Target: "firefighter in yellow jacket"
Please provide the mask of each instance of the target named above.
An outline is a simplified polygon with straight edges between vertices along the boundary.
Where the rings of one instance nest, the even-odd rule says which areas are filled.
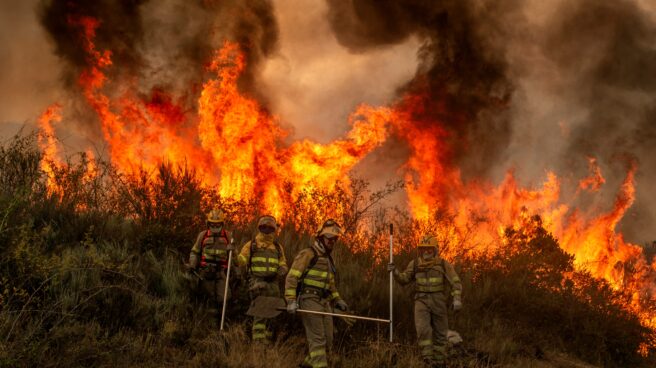
[[[187,267],[196,275],[197,283],[197,289],[206,296],[211,304],[211,310],[219,319],[225,290],[226,272],[228,264],[228,252],[232,250],[231,234],[225,230],[225,215],[220,209],[214,209],[207,214],[207,229],[199,233],[189,255],[189,260]],[[228,299],[230,299],[230,288],[228,288]]]
[[[452,265],[440,257],[437,239],[431,235],[426,235],[418,246],[418,257],[409,263],[405,271],[400,274],[393,263],[389,265],[389,270],[392,271],[397,282],[405,284],[415,281],[415,302],[414,309],[415,325],[418,337],[418,343],[421,350],[422,358],[432,367],[445,367],[446,356],[448,324],[447,315],[447,282],[450,287],[453,300],[452,305],[455,312],[462,308],[461,297],[462,286],[461,282]]]
[[[280,297],[279,279],[284,279],[288,269],[283,249],[275,239],[276,231],[278,227],[276,220],[273,216],[266,215],[259,218],[257,226],[257,233],[254,239],[243,245],[238,258],[238,263],[243,269],[249,279],[248,289],[252,300],[259,296]],[[272,332],[266,318],[253,317],[252,336],[253,341],[263,342],[271,338]]]
[[[332,312],[332,305],[343,311],[348,310],[348,306],[340,296],[335,285],[335,268],[330,255],[332,250],[342,231],[339,225],[334,220],[328,220],[319,228],[312,246],[300,251],[296,257],[287,276],[285,286],[285,298],[287,302],[287,312],[294,314],[298,308],[315,311],[326,312]],[[331,346],[333,335],[333,328],[332,317],[312,314],[301,314],[302,321],[305,329],[308,348],[308,353],[301,367],[327,367],[327,349]]]

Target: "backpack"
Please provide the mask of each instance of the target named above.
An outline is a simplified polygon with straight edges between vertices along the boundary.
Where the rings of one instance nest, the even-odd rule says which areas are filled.
[[[208,229],[205,233],[201,242],[200,259],[201,265],[202,267],[205,262],[204,250],[205,246],[205,240],[210,237],[216,237],[212,235],[211,230]],[[230,242],[227,236],[227,231],[226,233],[225,229],[221,229],[221,231],[218,237],[222,237],[226,240],[226,244],[230,244]]]

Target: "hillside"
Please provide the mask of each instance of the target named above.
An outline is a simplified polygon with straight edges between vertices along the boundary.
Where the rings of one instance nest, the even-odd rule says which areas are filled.
[[[256,213],[248,203],[223,203],[211,189],[201,187],[194,171],[162,165],[157,172],[128,177],[116,173],[110,165],[94,162],[98,174],[90,181],[84,174],[89,163],[84,156],[71,158],[55,177],[57,192],[47,185],[34,135],[15,138],[0,148],[0,367],[153,366],[290,367],[302,361],[305,341],[299,321],[283,314],[278,320],[274,346],[252,347],[247,336],[248,320],[242,315],[248,303],[242,293],[241,301],[231,305],[227,332],[220,333],[201,298],[191,292],[183,265],[195,235],[203,226],[203,212],[215,204],[222,205],[229,214],[238,245],[250,238]],[[574,268],[573,258],[560,248],[556,239],[542,228],[540,217],[534,216],[521,231],[506,229],[503,248],[478,258],[462,254],[453,259],[464,283],[464,310],[451,318],[452,328],[460,332],[465,342],[452,350],[454,367],[607,367],[654,366],[653,355],[639,355],[638,350],[653,352],[654,332],[642,326],[639,319],[625,308],[626,297],[602,281]],[[377,219],[379,230],[361,231],[358,224],[378,212],[356,211],[354,206],[343,209],[341,220],[352,230],[335,249],[339,290],[357,314],[387,317],[388,275],[385,269],[385,218]],[[360,322],[350,327],[338,320],[334,354],[335,367],[420,367],[412,319],[412,290],[395,287],[395,344],[386,343],[387,330],[384,326]],[[300,202],[294,215],[307,215],[305,227],[288,219],[278,235],[289,260],[310,241],[309,224],[318,222],[316,212],[304,212]],[[370,196],[366,184],[355,180],[352,191],[321,197],[322,203],[376,203],[395,190],[392,186]],[[404,265],[414,257],[408,231],[416,226],[397,215],[397,264]]]

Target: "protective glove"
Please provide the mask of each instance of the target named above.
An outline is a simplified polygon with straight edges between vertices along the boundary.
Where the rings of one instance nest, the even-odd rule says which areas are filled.
[[[335,307],[338,309],[345,312],[345,310],[346,312],[349,308],[347,304],[344,300],[340,299],[336,302]]]
[[[462,308],[462,303],[460,299],[454,299],[453,302],[453,310],[456,311],[456,312],[461,310]]]
[[[393,272],[396,271],[396,268],[394,263],[389,263],[387,267],[387,271],[389,272]]]
[[[287,306],[287,312],[291,314],[295,314],[298,308],[298,304],[296,300],[289,300]]]
[[[226,250],[229,251],[234,251],[235,249],[234,244],[234,240],[233,238],[227,246],[226,245]]]

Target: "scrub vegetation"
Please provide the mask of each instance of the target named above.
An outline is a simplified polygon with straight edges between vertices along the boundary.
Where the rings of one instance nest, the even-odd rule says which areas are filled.
[[[304,360],[304,336],[299,319],[285,315],[278,317],[274,342],[266,346],[253,346],[248,339],[249,319],[243,316],[246,305],[244,292],[230,306],[227,331],[220,333],[202,298],[191,293],[183,266],[195,236],[204,226],[203,213],[217,204],[226,211],[238,245],[251,237],[258,203],[224,203],[213,190],[201,187],[197,174],[187,168],[162,165],[157,171],[130,176],[119,175],[109,164],[96,163],[97,176],[86,178],[87,157],[75,156],[53,176],[59,191],[49,189],[33,134],[6,141],[0,148],[0,367],[107,367],[111,366],[268,367],[292,367]],[[507,245],[484,257],[458,257],[453,261],[463,280],[463,311],[451,317],[451,327],[462,335],[464,342],[451,350],[451,367],[645,367],[654,366],[653,354],[644,355],[644,346],[654,346],[655,335],[621,307],[626,301],[602,281],[574,269],[572,257],[561,250],[556,240],[542,228],[539,217],[529,222],[526,231],[505,233]],[[399,186],[395,184],[373,193],[364,181],[352,180],[352,190],[332,193],[308,193],[295,204],[296,209],[278,235],[289,260],[311,240],[311,232],[321,220],[314,215],[316,208],[342,208],[344,228],[351,231],[333,253],[338,270],[338,289],[354,311],[367,316],[388,317],[388,274],[385,267],[385,219],[393,218],[400,230],[396,238],[401,250],[395,262],[402,267],[414,257],[408,233],[419,226],[397,210],[378,205]],[[395,286],[395,344],[387,343],[387,326],[361,322],[351,326],[337,320],[332,360],[335,367],[422,367],[415,341],[412,313],[412,289]],[[370,231],[353,232],[365,218],[371,225]],[[434,221],[448,223],[448,216],[437,213]]]

